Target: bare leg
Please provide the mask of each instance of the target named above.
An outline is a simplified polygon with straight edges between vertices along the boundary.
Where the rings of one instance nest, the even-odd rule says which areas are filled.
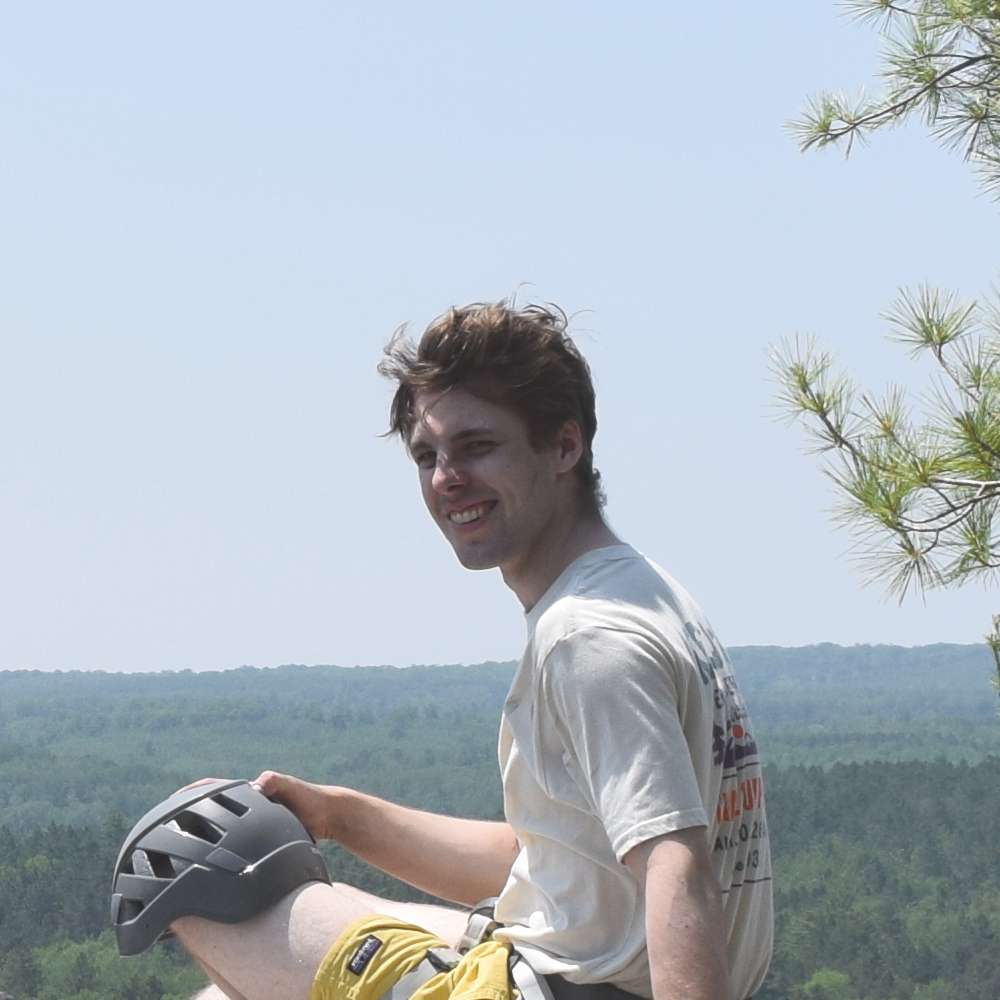
[[[276,996],[289,1000],[308,1000],[314,976],[333,941],[355,920],[378,912],[417,924],[455,944],[464,929],[466,918],[463,911],[425,904],[401,903],[385,900],[343,884],[331,886],[316,881],[299,887],[270,909],[240,924],[225,924],[194,917],[180,918],[172,926],[182,944],[232,1000],[270,1000]]]
[[[468,917],[468,910],[439,905],[395,901],[382,898],[345,884],[340,884],[337,888],[355,897],[357,906],[361,908],[364,914],[383,914],[414,924],[436,935],[453,947],[457,945],[466,928]]]
[[[206,974],[213,984],[199,991],[191,1000],[245,1000],[239,992],[220,975],[218,971],[209,966],[202,960],[195,958],[196,962]]]
[[[191,1000],[230,1000],[229,995],[217,986],[212,985],[201,990],[196,994],[191,997]]]

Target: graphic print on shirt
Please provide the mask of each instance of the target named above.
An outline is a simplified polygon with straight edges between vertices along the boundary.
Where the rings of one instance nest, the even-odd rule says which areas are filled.
[[[717,675],[714,692],[717,721],[713,725],[713,752],[715,765],[731,770],[745,761],[758,759],[758,748],[749,728],[749,719],[745,704],[731,673]],[[717,720],[721,713],[725,721],[725,726]]]
[[[715,711],[713,726],[713,764],[722,771],[719,796],[714,819],[715,835],[714,848],[717,870],[724,894],[745,884],[771,880],[771,864],[764,801],[764,788],[757,745],[753,735],[746,705],[736,683],[728,656],[712,632],[691,621],[685,623],[689,646],[703,684],[712,685]]]

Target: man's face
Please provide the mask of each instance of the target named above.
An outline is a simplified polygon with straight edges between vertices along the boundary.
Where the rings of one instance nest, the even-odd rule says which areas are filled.
[[[530,572],[533,555],[541,548],[547,528],[563,511],[566,491],[558,489],[558,447],[536,451],[529,442],[527,427],[520,417],[508,408],[480,399],[464,389],[455,388],[444,393],[419,393],[415,400],[416,421],[409,448],[418,468],[423,498],[431,514],[467,569],[501,568],[506,575]]]

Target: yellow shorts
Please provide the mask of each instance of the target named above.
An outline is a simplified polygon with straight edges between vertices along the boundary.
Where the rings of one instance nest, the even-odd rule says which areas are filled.
[[[420,964],[429,949],[447,947],[438,937],[416,926],[388,917],[375,915],[363,918],[349,926],[332,945],[316,974],[309,1000],[377,1000],[407,973]],[[504,943],[488,940],[468,951],[453,970],[436,974],[413,994],[413,1000],[512,1000],[513,995],[508,973],[509,947]]]

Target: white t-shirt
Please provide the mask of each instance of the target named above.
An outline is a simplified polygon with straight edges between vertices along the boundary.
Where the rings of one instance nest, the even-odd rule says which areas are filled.
[[[521,846],[497,905],[497,919],[507,926],[497,934],[510,940],[540,974],[559,973],[572,982],[609,982],[646,998],[652,995],[645,939],[645,906],[637,883],[621,860],[630,849],[652,838],[689,827],[704,826],[722,893],[730,975],[739,1000],[758,989],[770,960],[773,929],[770,856],[760,764],[747,712],[726,654],[692,598],[665,573],[626,544],[589,551],[569,566],[527,615],[528,643],[502,713],[499,748],[506,816]]]

